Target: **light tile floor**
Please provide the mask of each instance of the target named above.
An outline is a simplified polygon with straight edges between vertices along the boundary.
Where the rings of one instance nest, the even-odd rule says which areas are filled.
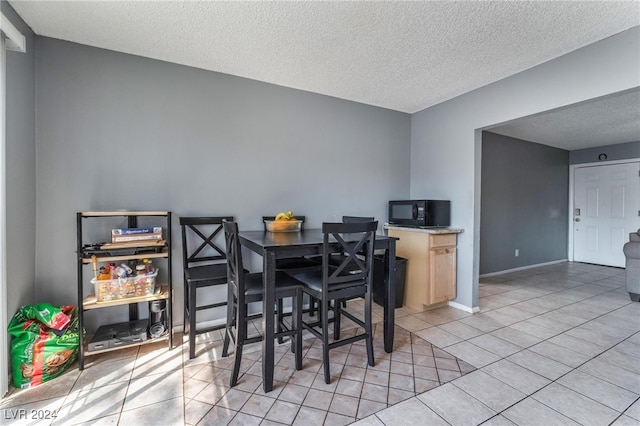
[[[232,359],[221,358],[221,333],[199,336],[198,358],[188,360],[187,344],[168,352],[165,345],[148,345],[88,358],[87,368],[80,373],[76,367],[54,380],[29,390],[14,390],[0,401],[0,424],[23,424],[222,425],[226,424],[381,425],[573,425],[640,425],[640,303],[631,303],[624,287],[624,270],[578,263],[562,263],[480,279],[480,312],[473,315],[450,307],[424,312],[412,312],[403,308],[397,310],[397,331],[393,354],[382,351],[381,325],[376,328],[376,367],[367,367],[365,346],[357,344],[331,351],[332,384],[325,385],[322,377],[320,345],[312,338],[305,340],[304,370],[295,372],[287,344],[277,347],[276,388],[268,394],[262,393],[259,344],[247,349],[242,365],[242,376],[236,388],[227,388]],[[31,417],[49,413],[58,414],[53,420],[38,420]],[[359,311],[362,303],[350,302],[349,310]],[[381,309],[377,308],[375,317],[380,320]]]

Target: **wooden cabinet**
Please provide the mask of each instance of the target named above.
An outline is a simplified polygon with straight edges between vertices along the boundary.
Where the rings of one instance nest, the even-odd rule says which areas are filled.
[[[456,246],[457,234],[461,230],[432,230],[392,227],[387,227],[389,236],[397,237],[396,250],[397,255],[408,260],[406,277],[404,305],[420,311],[424,310],[426,306],[437,305],[456,298]]]

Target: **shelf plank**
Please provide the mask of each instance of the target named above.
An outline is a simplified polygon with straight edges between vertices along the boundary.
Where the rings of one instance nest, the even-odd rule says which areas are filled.
[[[94,211],[96,212],[91,211],[89,212],[81,212],[82,217],[98,217],[121,216],[166,216],[168,213],[168,211]]]
[[[105,243],[100,246],[100,249],[105,251],[123,249],[134,249],[141,248],[145,249],[150,248],[162,248],[166,247],[166,240],[156,240],[146,241],[141,241],[122,242],[110,243]]]
[[[142,253],[126,255],[112,256],[106,256],[96,253],[96,256],[99,262],[108,262],[112,261],[117,262],[126,260],[141,259],[164,258],[169,257],[167,252],[160,253],[146,252]],[[82,261],[83,264],[90,264],[92,260],[89,256],[89,258],[83,258]]]
[[[89,310],[124,305],[135,303],[165,299],[169,299],[169,289],[168,285],[163,285],[160,292],[156,294],[148,296],[144,296],[121,299],[103,302],[95,302],[95,295],[85,297],[83,301],[83,310]]]
[[[133,343],[129,345],[125,345],[112,348],[108,348],[99,350],[89,351],[88,349],[88,345],[85,345],[84,351],[84,355],[87,356],[95,355],[108,352],[124,349],[131,347],[136,347],[145,345],[169,340],[169,332],[163,336],[156,338],[147,339],[143,342]]]

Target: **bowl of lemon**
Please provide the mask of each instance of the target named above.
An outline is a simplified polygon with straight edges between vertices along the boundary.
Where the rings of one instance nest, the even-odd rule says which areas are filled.
[[[303,222],[295,218],[292,211],[288,211],[286,212],[281,212],[276,215],[274,220],[265,220],[266,227],[267,231],[272,232],[298,232],[301,230]]]

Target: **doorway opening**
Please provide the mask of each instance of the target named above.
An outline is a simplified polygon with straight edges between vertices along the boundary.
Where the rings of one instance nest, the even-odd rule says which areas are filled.
[[[478,256],[478,287],[474,288],[480,310],[484,309],[482,297],[486,295],[480,287],[488,276],[493,281],[499,280],[500,275],[518,273],[525,275],[529,269],[582,260],[574,257],[574,170],[578,167],[638,162],[637,149],[640,140],[636,124],[640,117],[629,112],[637,111],[640,89],[631,89],[548,111],[477,129],[477,168],[476,175],[480,182],[476,195],[479,210],[476,217],[478,233],[476,244]],[[543,215],[539,210],[534,214],[530,208],[519,209],[521,205],[533,202],[530,206],[537,208],[545,205],[540,196],[545,191],[555,191],[554,184],[531,193],[523,202],[516,201],[520,182],[507,176],[503,179],[516,196],[512,198],[506,197],[504,193],[497,194],[502,206],[494,206],[494,213],[510,215],[515,225],[509,230],[499,224],[488,231],[482,224],[489,217],[494,217],[485,204],[488,181],[484,174],[498,155],[502,157],[501,165],[511,166],[514,161],[506,156],[504,151],[494,152],[495,156],[487,159],[483,153],[486,147],[484,135],[489,133],[547,148],[559,148],[570,156],[562,166],[565,177],[563,182],[556,181],[555,185],[562,185],[566,194],[564,198],[555,203],[560,208],[554,209],[549,208]],[[525,236],[520,236],[521,240],[527,239],[538,256],[553,248],[561,251],[546,259],[541,258],[524,261],[523,256],[528,255],[527,250],[513,242],[521,231]],[[623,258],[621,240],[628,241],[628,233],[640,227],[639,206],[628,216],[635,225],[628,225],[626,230],[616,230],[619,253]],[[552,220],[558,220],[564,224],[554,232],[537,232],[536,222],[540,218],[547,224]],[[484,261],[489,257],[501,264],[487,270]],[[597,155],[604,150],[613,161],[605,161]],[[487,240],[498,235],[497,241],[487,249]],[[585,119],[595,113],[599,120]],[[605,147],[610,145],[618,145],[610,152]],[[527,183],[527,174],[521,176],[521,181]],[[524,161],[524,167],[528,167],[526,158],[515,161]],[[534,226],[518,226],[525,222]],[[585,131],[589,131],[589,138],[585,139]],[[635,168],[636,183],[639,178]],[[554,240],[560,236],[564,241]],[[554,215],[544,216],[551,211]],[[574,134],[571,129],[579,129]],[[593,263],[608,265],[602,262]],[[505,149],[513,148],[507,145]]]

